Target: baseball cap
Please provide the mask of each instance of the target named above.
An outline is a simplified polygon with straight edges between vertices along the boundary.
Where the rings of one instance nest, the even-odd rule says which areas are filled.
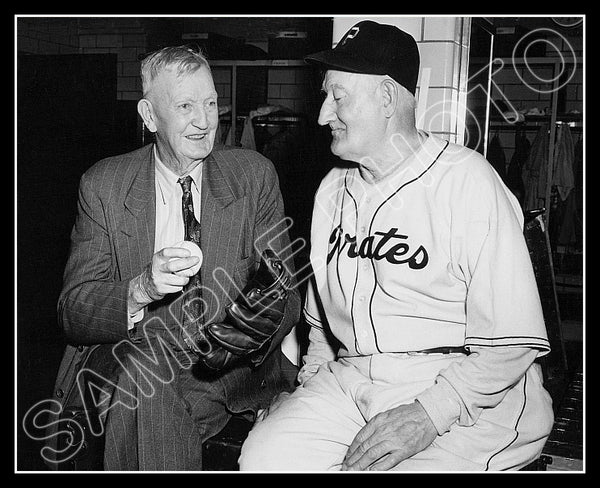
[[[323,69],[331,69],[365,74],[388,75],[404,87],[414,95],[419,72],[420,58],[416,42],[412,36],[393,25],[382,24],[372,21],[366,20],[358,23],[348,30],[334,48],[308,55],[304,58],[307,63],[319,66]]]

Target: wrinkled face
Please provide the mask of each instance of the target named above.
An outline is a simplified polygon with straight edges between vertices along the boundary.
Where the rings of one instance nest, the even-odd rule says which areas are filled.
[[[318,121],[320,125],[330,125],[332,137],[331,151],[336,155],[345,160],[359,162],[364,158],[374,157],[381,146],[385,131],[384,124],[386,119],[382,114],[377,96],[378,88],[377,78],[369,75],[358,74],[333,70],[327,70],[321,87],[326,96],[321,108]]]
[[[155,78],[147,98],[151,102],[152,123],[148,124],[149,130],[156,132],[157,142],[161,157],[166,164],[172,167],[187,168],[194,162],[206,158],[212,150],[218,123],[218,114],[217,95],[211,74],[208,68],[202,67],[192,73],[178,74],[175,68],[164,70]]]

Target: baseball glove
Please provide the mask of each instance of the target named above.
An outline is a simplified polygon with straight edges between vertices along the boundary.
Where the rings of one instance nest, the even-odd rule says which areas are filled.
[[[271,249],[263,251],[259,267],[239,298],[226,307],[227,319],[223,322],[209,324],[204,331],[204,344],[198,344],[200,351],[200,362],[207,368],[214,370],[221,370],[244,358],[248,358],[251,362],[260,358],[260,351],[266,350],[272,338],[278,330],[283,318],[289,290],[291,285],[291,278],[281,261]]]

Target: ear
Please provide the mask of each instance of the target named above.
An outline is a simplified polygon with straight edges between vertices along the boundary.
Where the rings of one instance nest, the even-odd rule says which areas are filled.
[[[138,112],[144,123],[149,131],[155,133],[157,129],[153,107],[151,102],[147,99],[140,99],[137,105]]]
[[[393,80],[387,78],[382,81],[381,85],[381,89],[384,114],[388,119],[392,116],[396,110],[398,103],[399,95],[398,91],[398,87]]]

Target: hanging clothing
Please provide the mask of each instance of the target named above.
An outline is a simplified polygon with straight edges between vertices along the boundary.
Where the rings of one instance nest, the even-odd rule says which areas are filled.
[[[553,153],[554,157],[552,185],[555,186],[562,201],[566,200],[570,192],[574,187],[575,183],[573,170],[574,158],[574,143],[570,127],[566,124],[560,124]]]
[[[583,145],[581,139],[575,144],[574,151],[574,162],[573,166],[574,180],[574,188],[569,194],[564,204],[564,210],[561,219],[560,233],[558,237],[558,245],[569,246],[579,250],[583,249]]]
[[[491,164],[504,182],[506,179],[506,159],[503,147],[502,146],[497,132],[490,142],[489,147],[488,145],[487,159]]]
[[[234,144],[234,137],[232,129],[232,125],[228,130],[225,140],[225,143],[223,144],[230,146]]]
[[[527,138],[524,128],[518,127],[515,132],[515,149],[510,161],[507,171],[506,179],[506,183],[509,188],[517,198],[522,206],[525,198],[525,187],[522,176],[523,166],[527,160],[530,152],[531,144]]]
[[[256,144],[255,139],[254,128],[252,120],[252,115],[249,115],[245,120],[241,137],[240,142],[241,147],[247,149],[256,150]]]
[[[522,176],[525,189],[524,210],[534,210],[545,206],[546,190],[546,184],[548,172],[548,124],[542,124],[537,132],[531,147],[528,158],[523,166]]]
[[[222,125],[229,126],[230,124],[221,117],[226,114],[231,113],[231,105],[219,105],[218,111],[219,119],[219,123],[217,127],[215,138],[215,142],[218,144],[225,144],[227,139],[229,138],[229,130],[226,131],[225,127]]]
[[[241,147],[248,149],[257,150],[256,140],[253,122],[253,119],[260,116],[268,115],[273,113],[282,111],[289,112],[289,110],[284,107],[277,105],[263,105],[265,106],[260,106],[255,110],[250,111],[245,120],[240,141]]]

